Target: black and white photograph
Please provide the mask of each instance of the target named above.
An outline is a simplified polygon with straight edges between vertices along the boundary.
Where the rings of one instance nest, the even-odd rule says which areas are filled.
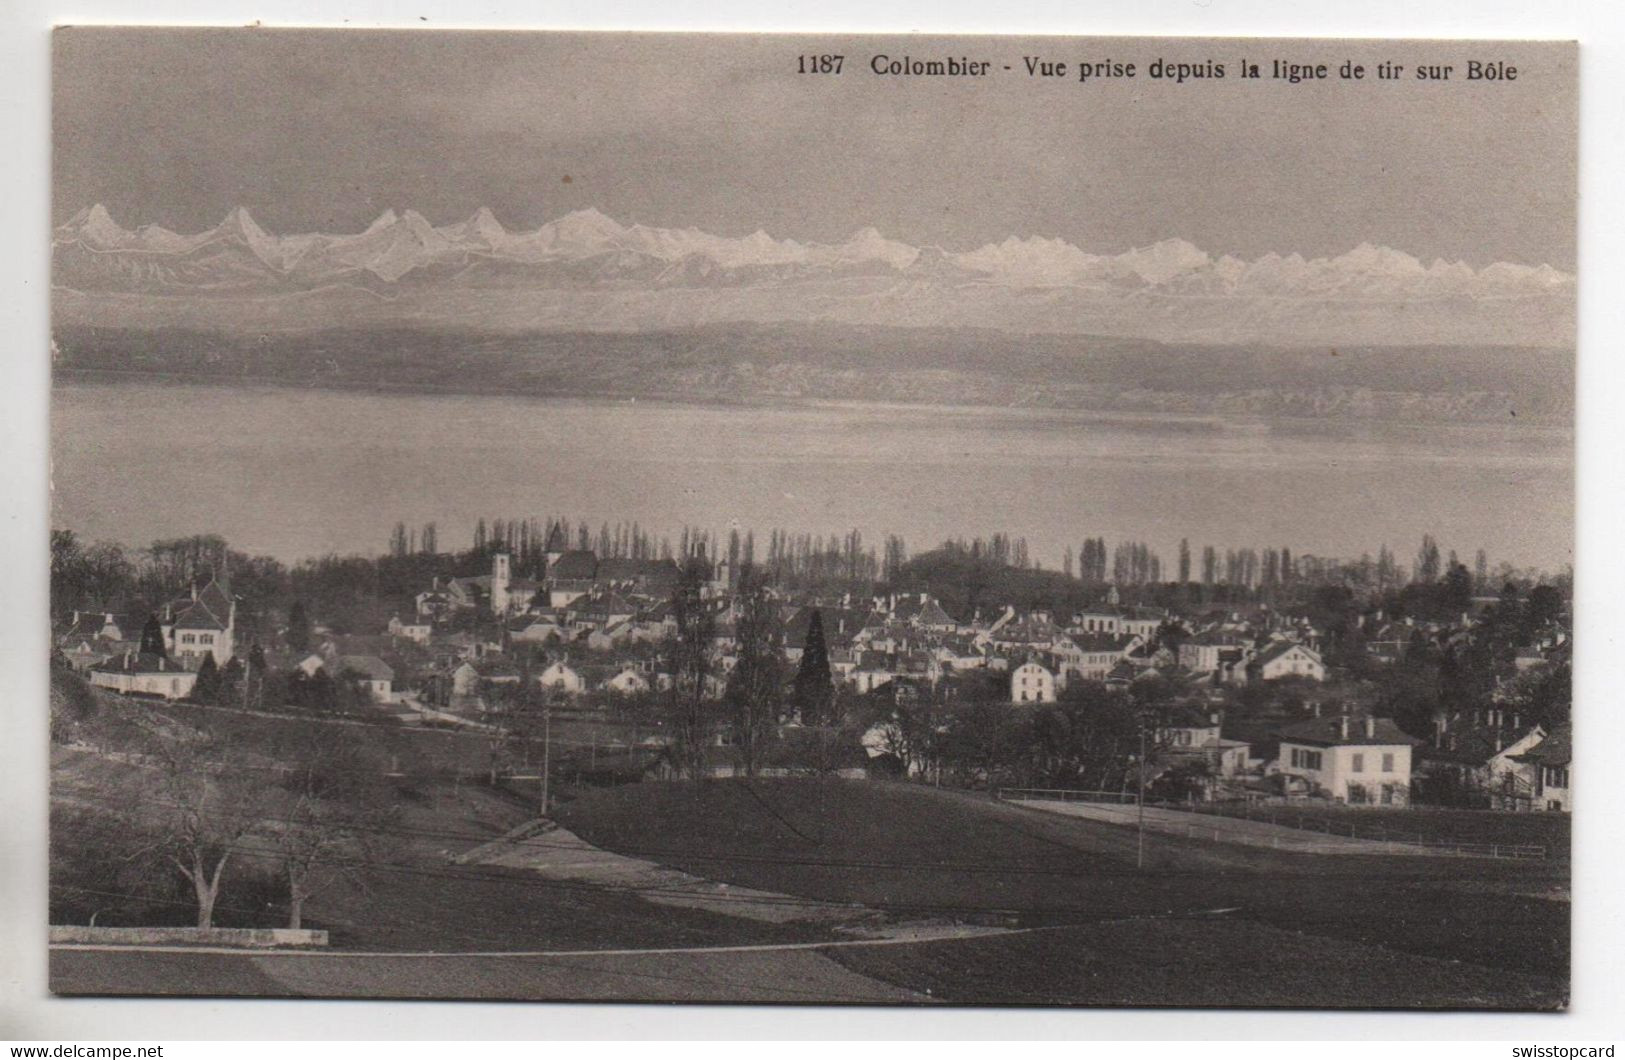
[[[1579,46],[1559,41],[682,33],[62,25],[51,36],[49,450],[49,989],[58,996],[903,1006],[946,1006],[1560,1012],[1570,1005],[1572,839],[1575,736],[1606,703],[1573,704]]]

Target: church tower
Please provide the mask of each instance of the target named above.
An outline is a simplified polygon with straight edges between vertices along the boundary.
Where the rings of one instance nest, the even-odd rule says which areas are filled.
[[[568,548],[568,536],[561,524],[556,523],[551,526],[545,546],[545,563],[549,570]]]
[[[493,554],[493,566],[491,579],[490,596],[491,610],[498,615],[506,615],[510,607],[510,598],[509,589],[511,581],[510,555],[504,551]]]

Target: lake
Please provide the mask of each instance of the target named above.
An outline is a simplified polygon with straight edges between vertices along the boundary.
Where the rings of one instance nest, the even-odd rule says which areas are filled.
[[[1221,548],[1285,546],[1300,554],[1355,557],[1387,543],[1407,563],[1425,532],[1468,562],[1481,546],[1492,559],[1556,570],[1572,560],[1572,432],[1563,429],[1490,425],[1401,425],[1349,422],[1246,423],[1010,409],[867,405],[769,407],[358,392],[61,379],[53,386],[53,525],[136,546],[160,537],[217,531],[239,549],[292,561],[316,554],[384,551],[393,524],[437,522],[441,548],[466,547],[476,518],[564,515],[599,522],[632,521],[675,539],[683,525],[752,528],[764,542],[770,527],[827,534],[858,528],[871,543],[896,532],[918,551],[952,535],[1025,534],[1037,561],[1058,568],[1064,547],[1090,536],[1147,540],[1171,573],[1180,537]]]

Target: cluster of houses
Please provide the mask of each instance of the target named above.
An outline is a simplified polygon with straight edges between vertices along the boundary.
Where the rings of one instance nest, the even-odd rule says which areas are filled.
[[[588,550],[548,549],[540,579],[516,577],[507,553],[494,554],[490,574],[436,580],[417,595],[412,613],[394,616],[379,636],[332,636],[298,665],[305,673],[368,675],[370,694],[380,702],[426,696],[450,710],[479,710],[490,691],[531,679],[544,689],[571,696],[631,695],[668,687],[670,678],[659,670],[658,648],[676,629],[669,602],[680,573],[671,560],[600,558]],[[1074,680],[1126,684],[1159,668],[1182,667],[1202,677],[1229,684],[1294,675],[1322,681],[1326,669],[1315,650],[1284,627],[1253,638],[1240,623],[1216,627],[1193,652],[1158,645],[1158,631],[1170,616],[1163,610],[1109,606],[1059,620],[1044,611],[1018,614],[1014,609],[960,623],[927,593],[854,601],[850,594],[832,600],[783,600],[784,652],[791,665],[798,662],[813,616],[819,614],[834,679],[857,694],[910,693],[972,676],[1006,690],[1012,703],[1050,703]],[[703,592],[714,611],[717,692],[735,660],[730,570],[719,562]],[[495,624],[479,634],[456,617],[488,614]],[[540,655],[544,661],[527,667],[519,662]]]
[[[174,699],[189,697],[195,687],[198,669],[206,657],[222,667],[235,656],[236,603],[228,584],[213,578],[204,587],[193,589],[189,596],[165,603],[156,616],[165,651],[143,651],[142,636],[148,620],[134,616],[101,612],[73,612],[68,627],[57,636],[57,649],[71,666],[87,673],[92,684],[114,691]]]
[[[817,616],[834,680],[853,694],[904,700],[974,681],[977,696],[994,690],[1015,706],[1054,703],[1073,681],[1125,686],[1159,672],[1181,672],[1204,692],[1157,734],[1167,762],[1200,761],[1217,783],[1258,786],[1283,795],[1320,795],[1355,805],[1404,805],[1416,777],[1440,778],[1482,792],[1500,809],[1568,810],[1571,806],[1568,729],[1549,732],[1497,711],[1439,719],[1432,741],[1414,739],[1386,718],[1317,715],[1280,726],[1267,742],[1224,737],[1223,689],[1292,678],[1311,683],[1327,679],[1317,631],[1306,619],[1267,610],[1179,617],[1177,637],[1166,610],[1120,606],[1112,592],[1103,606],[1064,616],[1010,608],[960,622],[928,594],[781,600],[784,654],[797,664]],[[672,560],[604,558],[553,539],[534,578],[516,575],[508,553],[494,553],[488,575],[433,580],[377,634],[335,634],[318,627],[309,652],[274,657],[271,665],[305,677],[342,680],[362,698],[403,717],[480,718],[527,684],[556,698],[586,700],[629,697],[670,688],[659,648],[677,630],[669,604],[681,574]],[[141,650],[144,621],[118,614],[76,613],[56,638],[60,656],[100,688],[176,700],[190,696],[205,656],[224,667],[236,654],[236,601],[218,578],[160,609],[163,653]],[[731,571],[719,562],[701,596],[714,613],[716,669],[709,692],[721,696],[736,655]],[[1378,658],[1403,656],[1418,630],[1377,617],[1368,633],[1367,648]],[[1562,645],[1544,644],[1519,653],[1518,668],[1545,664]]]
[[[1481,795],[1487,808],[1518,811],[1539,810],[1567,812],[1572,809],[1572,728],[1567,724],[1549,728],[1520,717],[1517,712],[1494,707],[1436,717],[1432,739],[1419,743],[1419,769],[1426,778]]]
[[[898,683],[931,682],[984,672],[1004,675],[1000,682],[1013,704],[1053,703],[1072,681],[1095,681],[1121,686],[1158,671],[1181,669],[1204,683],[1229,685],[1294,676],[1323,682],[1327,669],[1304,631],[1284,624],[1262,629],[1242,624],[1235,615],[1213,616],[1211,625],[1178,643],[1161,635],[1171,616],[1161,609],[1106,606],[1060,619],[1042,610],[1019,615],[1012,607],[987,620],[953,621],[933,598],[925,594],[876,600],[866,611],[854,613],[836,608],[837,623],[829,638],[832,670],[860,693]]]

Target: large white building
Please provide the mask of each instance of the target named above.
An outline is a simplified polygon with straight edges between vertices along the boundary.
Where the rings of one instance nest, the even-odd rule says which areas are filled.
[[[217,666],[223,666],[234,656],[235,600],[230,594],[229,586],[212,577],[210,581],[201,591],[194,586],[190,597],[168,603],[160,615],[160,624],[169,658],[187,669],[196,670],[206,655],[212,655]]]
[[[1140,608],[1129,610],[1114,608],[1105,608],[1080,612],[1075,615],[1069,627],[1070,632],[1085,634],[1107,634],[1115,636],[1138,636],[1148,640],[1154,638],[1167,616],[1162,612]]]
[[[1353,805],[1407,806],[1409,802],[1413,747],[1420,742],[1402,732],[1390,718],[1342,715],[1315,718],[1289,725],[1278,732],[1281,740],[1277,771],[1304,779],[1314,793]]]
[[[1063,663],[1069,675],[1084,680],[1103,681],[1117,664],[1124,660],[1130,652],[1144,644],[1144,638],[1136,634],[1112,634],[1108,633],[1074,634],[1057,639],[1051,650]]]

